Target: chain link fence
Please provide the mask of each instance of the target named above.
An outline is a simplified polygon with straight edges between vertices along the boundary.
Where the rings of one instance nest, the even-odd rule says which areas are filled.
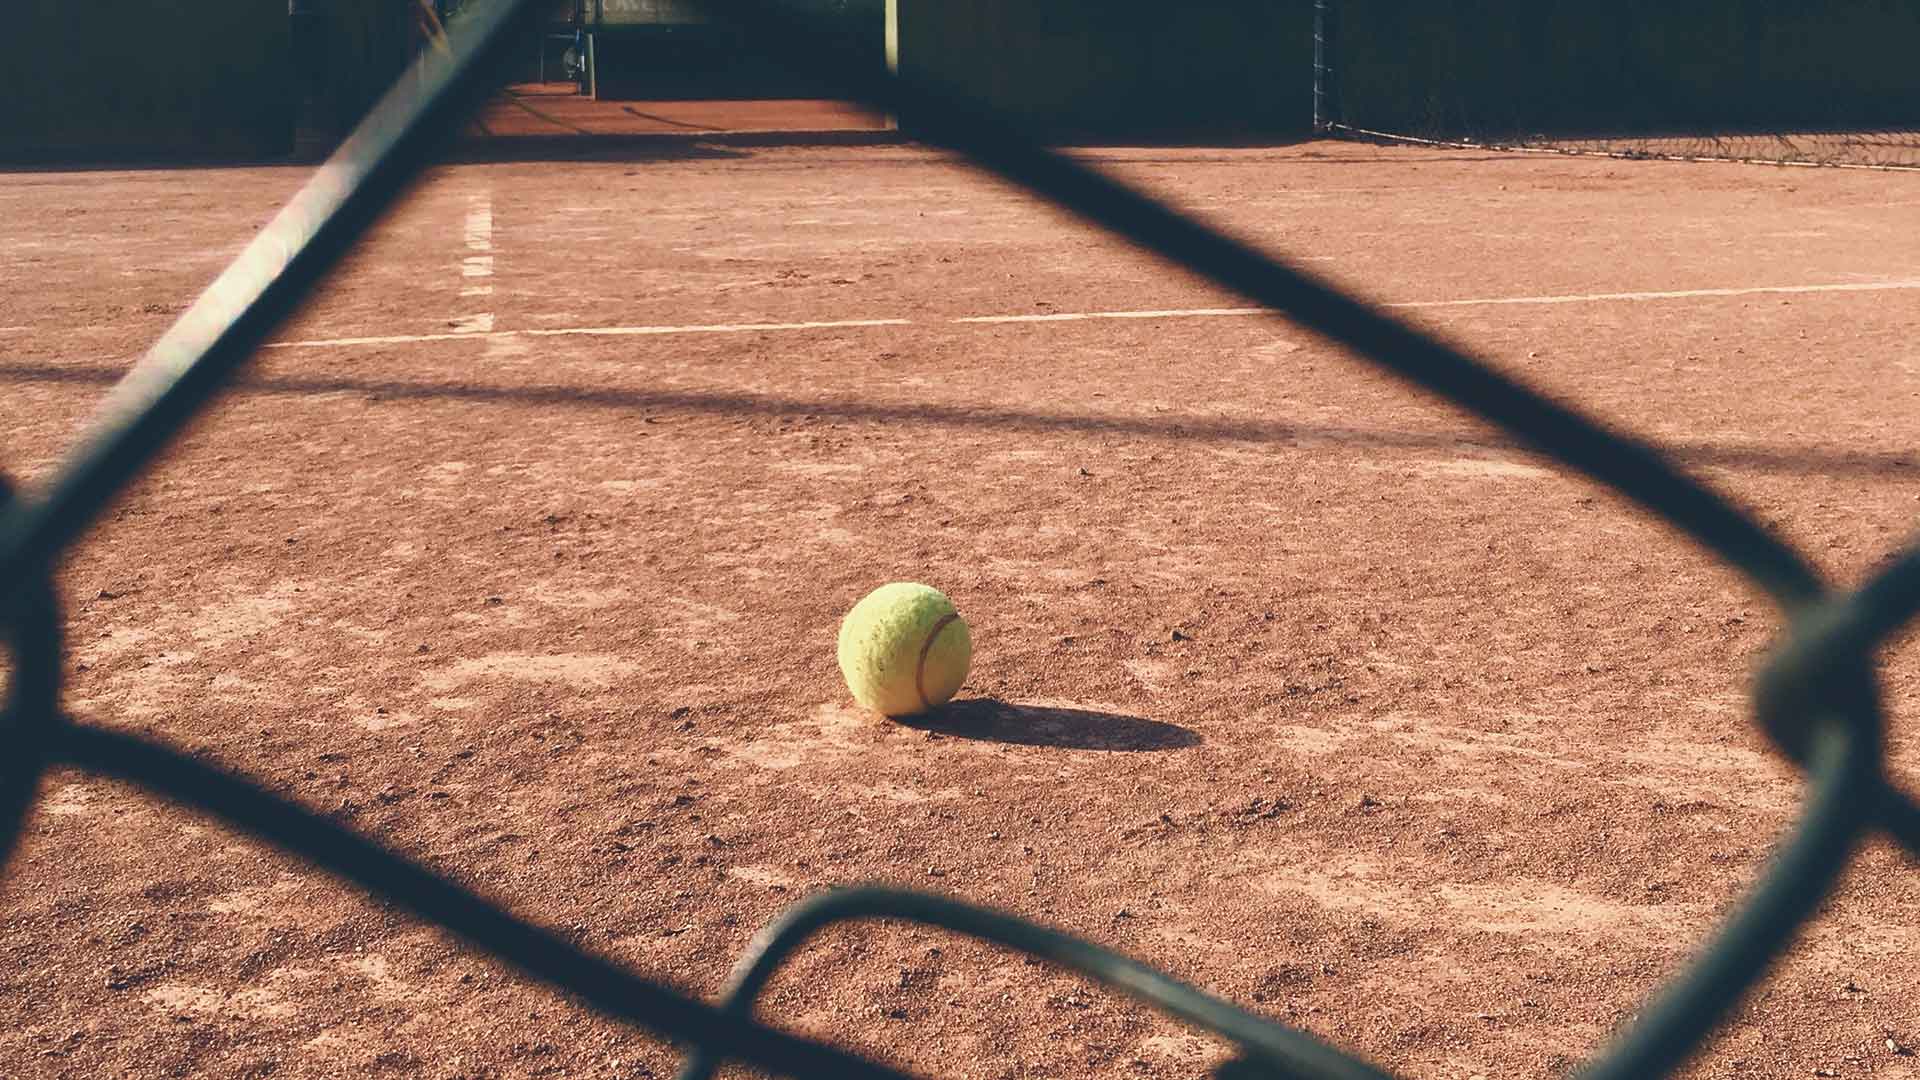
[[[1380,1078],[1388,1074],[1303,1032],[1261,1017],[1087,941],[947,897],[878,888],[835,891],[805,901],[755,939],[719,1005],[695,999],[603,959],[321,816],[162,743],[72,718],[61,710],[62,620],[51,578],[58,561],[116,495],[230,382],[241,366],[432,159],[481,92],[526,0],[480,0],[454,28],[448,52],[428,54],[111,393],[69,459],[38,491],[0,490],[0,616],[13,665],[0,731],[13,752],[0,758],[0,856],[12,854],[44,770],[61,765],[119,778],[216,817],[375,893],[608,1014],[692,1047],[681,1076],[704,1079],[724,1060],[800,1077],[900,1078],[898,1071],[754,1019],[755,996],[785,959],[822,928],[845,920],[900,919],[980,938],[1086,975],[1219,1036],[1236,1048],[1220,1077]],[[865,72],[820,24],[772,1],[735,5],[769,24],[787,59],[840,82],[847,96],[917,117],[916,132],[1157,255],[1192,270],[1520,438],[1541,453],[1623,495],[1720,557],[1775,600],[1790,628],[1755,686],[1755,720],[1807,776],[1805,807],[1763,879],[1690,965],[1585,1070],[1586,1077],[1627,1079],[1666,1074],[1685,1062],[1812,915],[1867,833],[1878,828],[1920,855],[1920,811],[1886,776],[1873,652],[1920,610],[1920,548],[1909,548],[1857,592],[1833,593],[1802,557],[1715,492],[1679,473],[1649,446],[1506,378],[1488,366],[1279,260],[1198,223],[1099,171],[1019,138],[994,117],[920,87]]]

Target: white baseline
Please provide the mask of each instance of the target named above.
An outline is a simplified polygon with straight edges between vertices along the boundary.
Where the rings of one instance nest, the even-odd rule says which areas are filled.
[[[912,320],[896,318],[808,322],[593,327],[509,330],[480,333],[446,333],[317,339],[270,343],[266,348],[327,348],[399,344],[456,340],[479,341],[520,337],[587,336],[638,336],[706,333],[751,333],[884,326],[913,325]]]
[[[1158,320],[1256,316],[1271,313],[1262,307],[1238,308],[1150,309],[1060,313],[980,315],[928,320],[889,318],[788,322],[582,327],[483,332],[347,337],[270,343],[269,348],[331,348],[516,337],[601,336],[635,336],[788,332],[852,328],[921,325],[926,323],[967,324],[1052,323],[1097,320]],[[1394,309],[1421,309],[1509,305],[1548,305],[1617,302],[1644,302],[1753,295],[1843,293],[1920,290],[1920,278],[1884,281],[1529,296],[1471,298],[1390,302],[1379,306]]]

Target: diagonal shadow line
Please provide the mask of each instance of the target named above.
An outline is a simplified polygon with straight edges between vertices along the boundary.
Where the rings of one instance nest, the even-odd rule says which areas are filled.
[[[1488,433],[1394,431],[1343,426],[1193,417],[1156,418],[920,404],[889,404],[827,399],[811,399],[721,391],[705,392],[623,390],[556,385],[513,387],[368,379],[246,375],[234,381],[234,394],[366,394],[378,399],[445,400],[644,411],[661,410],[719,415],[820,416],[871,423],[909,422],[956,428],[993,429],[1028,433],[1109,433],[1170,440],[1272,443],[1324,440],[1354,447],[1441,452],[1500,451],[1538,458],[1537,453],[1520,441]],[[1920,451],[1826,451],[1808,448],[1671,442],[1663,447],[1668,455],[1690,466],[1793,475],[1920,477]],[[123,375],[119,369],[46,364],[0,363],[0,383],[111,385]]]

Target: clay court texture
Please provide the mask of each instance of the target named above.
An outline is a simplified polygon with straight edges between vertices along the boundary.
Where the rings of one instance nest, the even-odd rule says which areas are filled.
[[[152,736],[251,777],[652,978],[711,997],[754,932],[804,895],[872,881],[952,893],[1086,936],[1413,1077],[1550,1075],[1572,1069],[1632,1016],[1753,883],[1800,804],[1800,780],[1750,722],[1747,680],[1779,622],[1762,597],[1662,525],[1337,349],[925,147],[748,147],[682,142],[647,152],[436,166],[217,405],[62,566],[72,714]],[[1569,158],[1313,143],[1281,149],[1109,149],[1077,153],[1660,445],[1849,582],[1879,565],[1920,511],[1919,180],[1906,174]],[[666,1077],[678,1049],[590,1012],[290,856],[128,787],[65,770],[51,772],[5,882],[0,1054],[11,1077]],[[27,483],[48,477],[110,385],[309,174],[281,167],[0,175],[0,463]],[[761,1016],[933,1077],[1202,1077],[1224,1050],[1110,990],[942,932],[872,922],[829,931],[771,985]],[[1687,1071],[1699,1077],[1915,1076],[1920,1034],[1920,877],[1875,839],[1779,967]],[[838,619],[869,588],[900,578],[943,588],[974,627],[975,666],[955,705],[917,722],[891,723],[852,707],[833,661]],[[1885,660],[1896,774],[1920,772],[1911,705],[1920,665],[1899,650]]]

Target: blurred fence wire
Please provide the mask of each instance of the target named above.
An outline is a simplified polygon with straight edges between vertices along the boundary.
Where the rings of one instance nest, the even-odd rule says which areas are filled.
[[[703,1002],[609,962],[315,813],[160,742],[77,720],[61,710],[62,621],[51,579],[60,557],[140,471],[227,386],[242,365],[433,158],[487,85],[519,10],[536,0],[474,0],[450,29],[448,50],[425,53],[332,157],[115,388],[54,476],[36,491],[0,490],[0,620],[13,662],[0,731],[15,750],[0,761],[0,856],[13,853],[44,770],[65,765],[119,778],[226,821],[388,899],[602,1011],[693,1048],[681,1076],[701,1080],[724,1060],[800,1077],[902,1077],[902,1072],[755,1019],[755,997],[781,963],[820,929],[845,920],[888,919],[938,926],[1041,958],[1132,995],[1233,1044],[1221,1077],[1381,1078],[1388,1074],[1299,1030],[1263,1018],[1102,947],[1010,915],[934,895],[881,889],[842,889],[801,902],[755,940],[719,1005]],[[983,167],[1364,357],[1367,361],[1512,433],[1543,454],[1617,491],[1726,561],[1776,600],[1790,628],[1755,687],[1756,722],[1807,773],[1806,807],[1763,879],[1692,963],[1586,1069],[1584,1076],[1626,1079],[1668,1073],[1687,1059],[1812,915],[1868,830],[1882,829],[1920,855],[1920,812],[1883,772],[1880,702],[1870,656],[1920,608],[1920,549],[1910,547],[1868,584],[1851,594],[1833,594],[1804,559],[1719,495],[1677,471],[1649,446],[1534,391],[1393,317],[1071,158],[1021,138],[1007,122],[922,86],[870,71],[815,14],[771,0],[748,0],[734,9],[772,24],[785,60],[836,82],[846,95],[914,118],[916,137],[958,150]]]

